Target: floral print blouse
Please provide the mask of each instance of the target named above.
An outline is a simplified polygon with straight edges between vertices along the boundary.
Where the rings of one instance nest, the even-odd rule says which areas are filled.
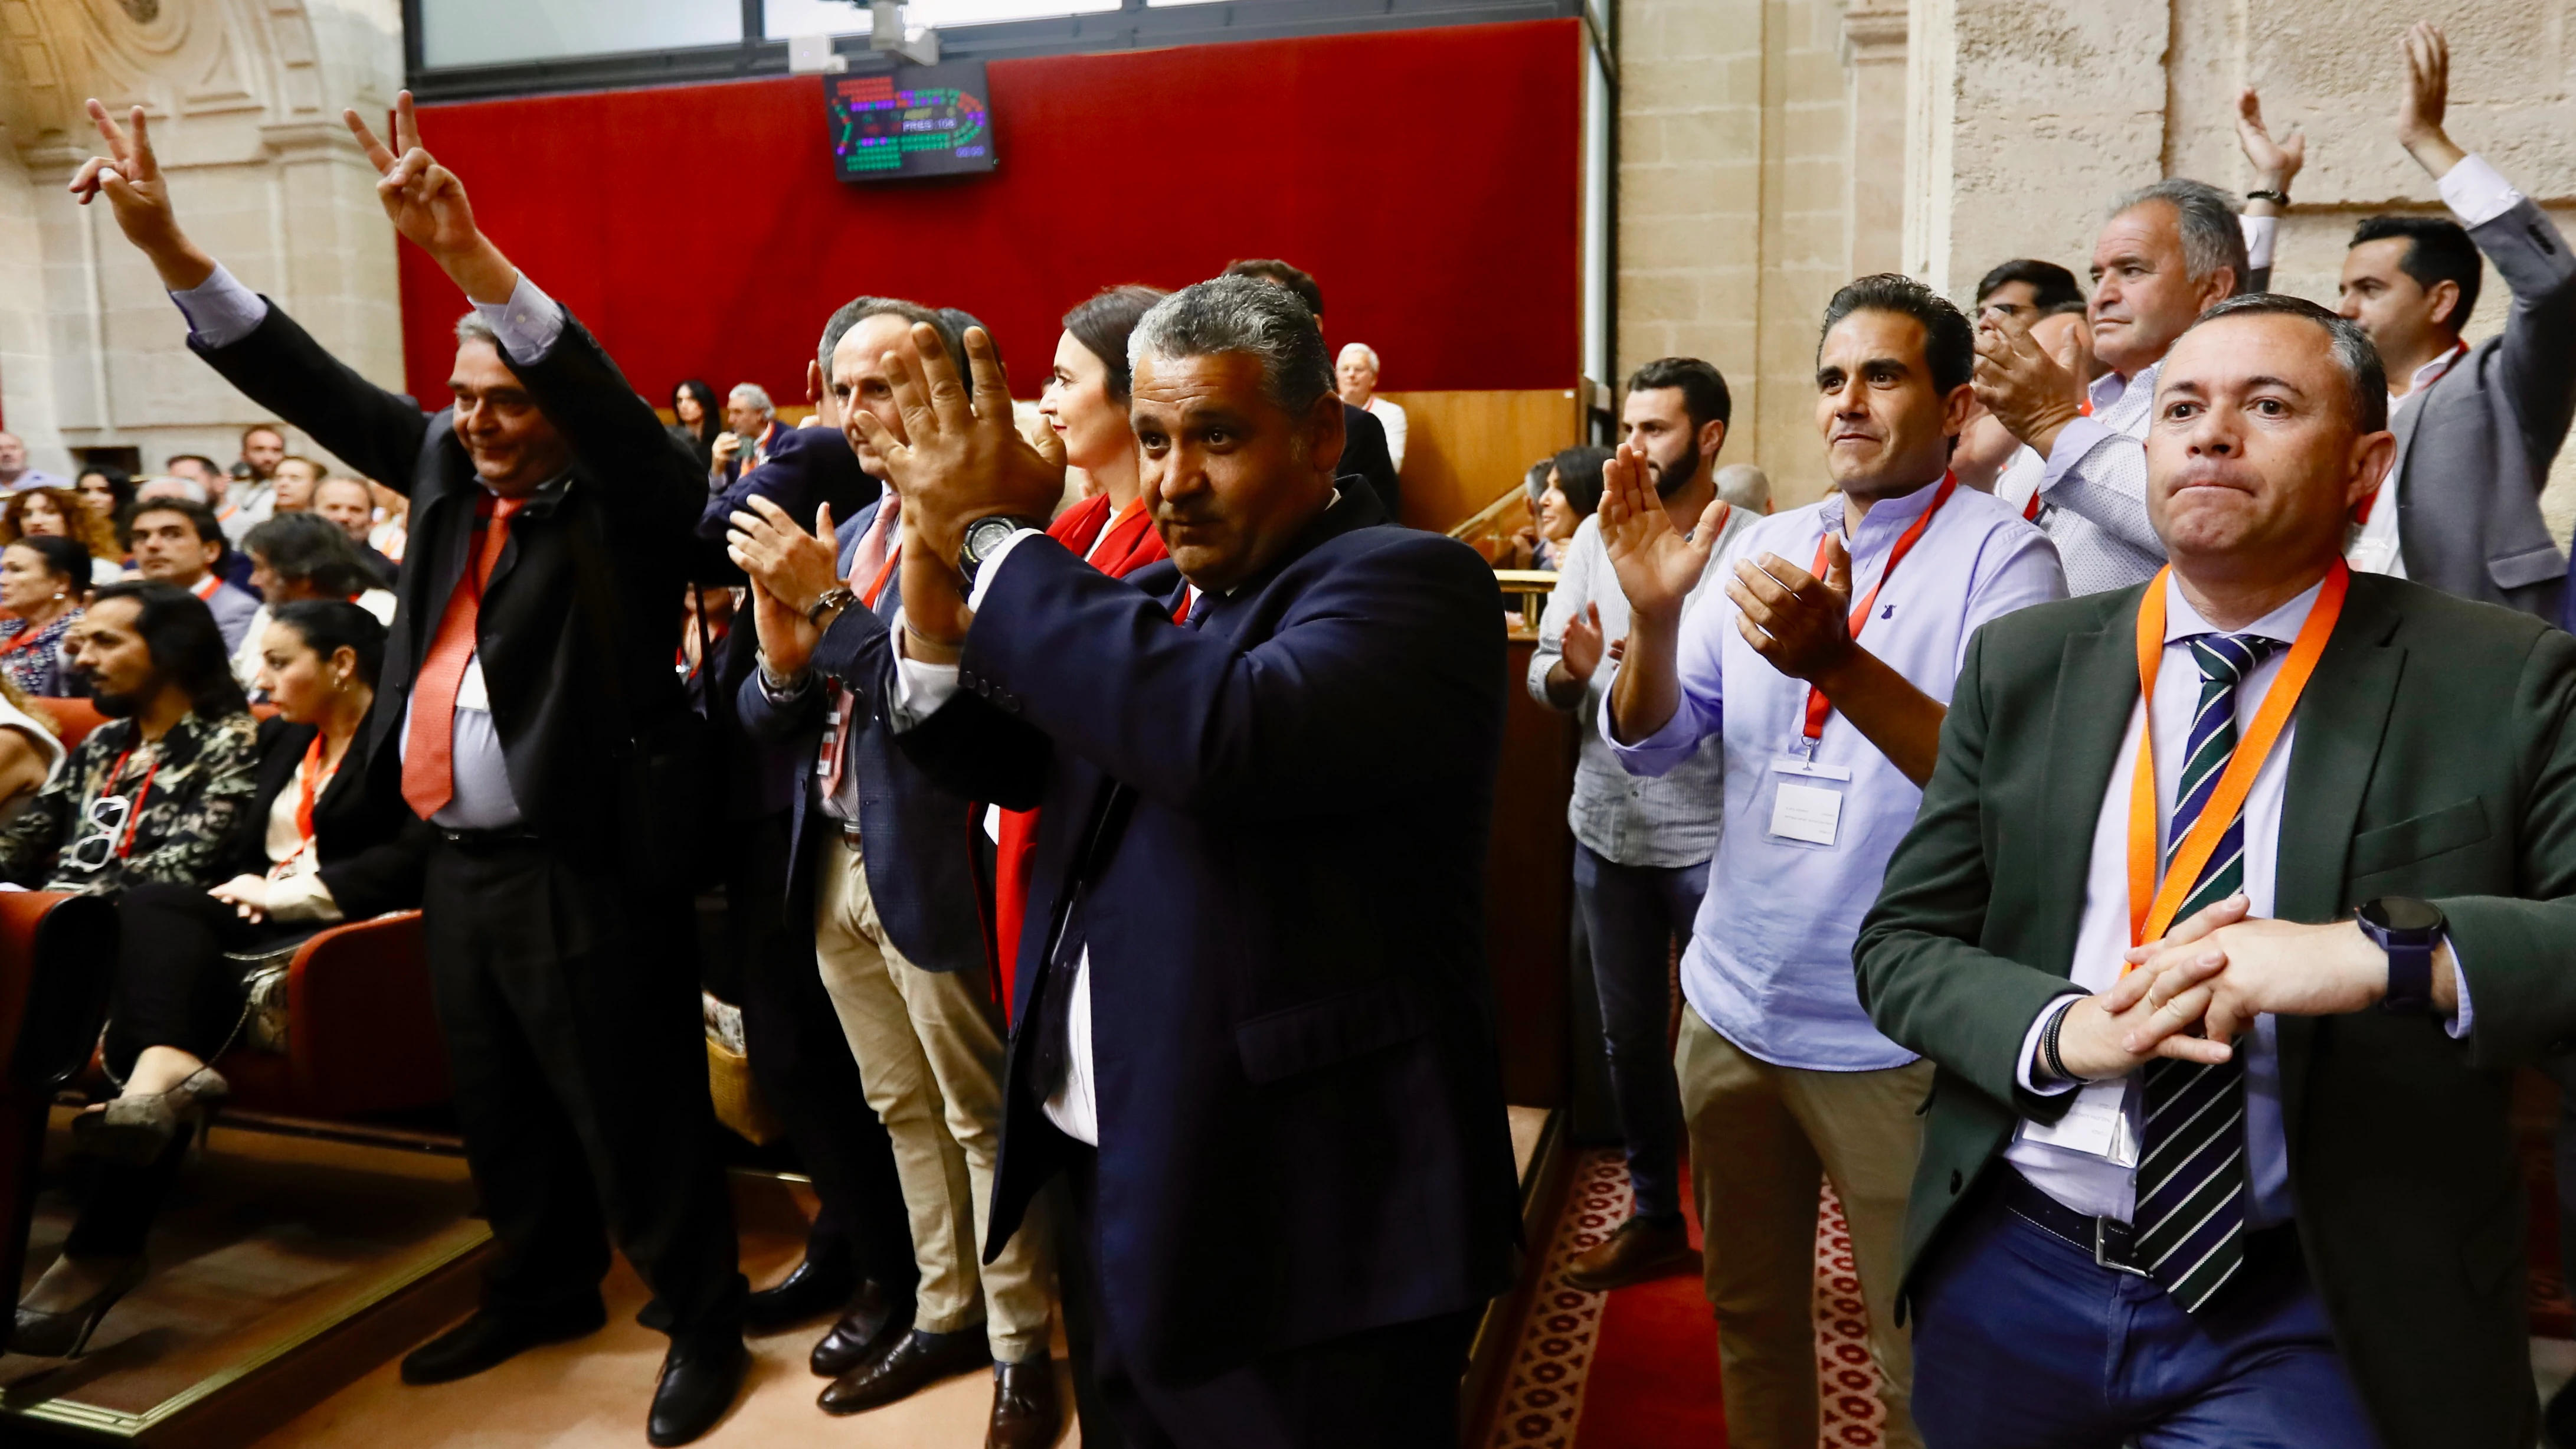
[[[0,878],[33,888],[105,895],[138,881],[217,885],[241,817],[256,793],[256,721],[245,711],[208,719],[193,712],[181,718],[157,743],[141,743],[133,719],[112,719],[88,733],[63,767],[19,815],[0,828]],[[115,806],[96,807],[104,795],[132,801],[140,794],[139,813]]]
[[[81,616],[80,610],[71,610],[46,624],[32,628],[23,620],[15,618],[0,619],[0,673],[27,695],[56,698],[65,694],[62,642]]]

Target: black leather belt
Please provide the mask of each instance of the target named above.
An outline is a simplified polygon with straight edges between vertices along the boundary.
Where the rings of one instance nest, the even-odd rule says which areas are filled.
[[[2145,1266],[2134,1259],[2133,1229],[2129,1223],[2112,1218],[2087,1215],[2065,1205],[2007,1167],[2002,1201],[2009,1211],[2092,1257],[2097,1265],[2114,1271],[2142,1277],[2150,1276]]]
[[[467,853],[535,843],[540,839],[537,833],[523,826],[488,829],[454,829],[434,826],[441,839],[449,845]]]

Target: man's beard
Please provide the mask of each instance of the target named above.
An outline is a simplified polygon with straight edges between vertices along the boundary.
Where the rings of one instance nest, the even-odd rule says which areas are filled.
[[[140,713],[146,701],[146,696],[140,692],[133,694],[119,694],[100,692],[92,696],[91,702],[101,715],[111,719],[122,718],[132,718]]]
[[[1654,481],[1658,497],[1668,499],[1689,486],[1698,475],[1701,458],[1694,447],[1686,452],[1678,464],[1661,468]]]

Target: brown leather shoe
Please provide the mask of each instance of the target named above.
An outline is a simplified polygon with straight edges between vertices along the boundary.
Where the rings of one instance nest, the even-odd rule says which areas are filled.
[[[1675,1274],[1697,1267],[1700,1257],[1689,1245],[1687,1225],[1678,1216],[1665,1225],[1642,1217],[1632,1217],[1615,1229],[1608,1239],[1576,1256],[1565,1271],[1566,1284],[1582,1291],[1603,1292]]]
[[[1043,1449],[1054,1444],[1063,1423],[1052,1357],[1043,1354],[1030,1359],[995,1365],[995,1385],[986,1449]]]
[[[873,1280],[867,1280],[848,1301],[845,1312],[813,1348],[809,1361],[812,1371],[820,1377],[837,1378],[846,1375],[901,1340],[913,1323],[915,1301],[909,1293],[899,1296]]]
[[[988,1365],[992,1362],[985,1328],[979,1324],[962,1331],[938,1334],[913,1329],[884,1352],[835,1380],[823,1390],[817,1402],[828,1414],[843,1415],[858,1413],[900,1400],[929,1385]]]

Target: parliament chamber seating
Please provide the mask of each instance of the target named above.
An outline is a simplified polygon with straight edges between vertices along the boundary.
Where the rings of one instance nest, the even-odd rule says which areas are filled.
[[[238,1044],[219,1065],[233,1091],[230,1108],[293,1118],[344,1120],[436,1106],[450,1097],[445,1061],[436,1023],[418,911],[405,911],[328,927],[303,943],[287,969],[285,1050],[281,1055]],[[86,700],[46,698],[34,702],[55,723],[66,746],[73,746],[104,719]]]

